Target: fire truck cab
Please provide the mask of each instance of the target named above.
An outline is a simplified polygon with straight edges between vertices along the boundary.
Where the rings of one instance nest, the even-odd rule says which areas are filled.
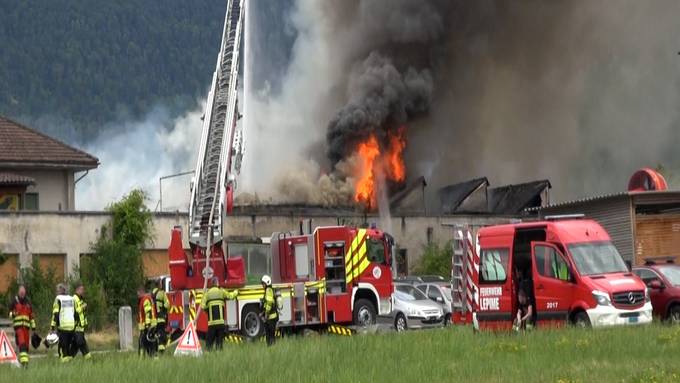
[[[530,295],[530,301],[533,307],[533,323],[539,327],[561,326],[567,323],[592,327],[648,323],[652,321],[652,308],[646,288],[642,281],[630,272],[604,229],[595,221],[584,219],[561,219],[557,218],[536,222],[493,226],[480,229],[478,236],[478,272],[474,281],[478,289],[474,310],[479,328],[510,329],[518,309],[518,289],[522,286]]]
[[[319,227],[310,235],[293,235],[289,233],[274,233],[270,241],[271,261],[271,276],[279,310],[279,329],[291,329],[309,327],[321,327],[327,324],[352,324],[363,327],[376,323],[377,315],[387,315],[392,311],[391,295],[393,291],[391,267],[394,240],[390,235],[379,230],[339,226],[335,227]],[[234,286],[233,281],[243,280],[243,262],[238,256],[234,261],[230,258],[225,262],[211,262],[213,268],[234,265],[236,270],[227,269],[214,275],[236,276],[219,282],[221,286],[228,289],[238,287],[238,299],[227,301],[225,309],[226,323],[230,331],[239,331],[248,338],[260,337],[263,330],[260,303],[265,293],[261,285]],[[183,329],[188,320],[193,320],[202,296],[202,284],[188,283],[187,274],[194,278],[201,275],[200,270],[188,271],[206,264],[204,260],[189,260],[176,248],[175,255],[170,257],[170,267],[174,288],[192,290],[176,291],[170,294],[173,307],[170,318],[171,327]],[[202,332],[207,329],[207,321],[203,312],[197,319],[197,331]],[[177,233],[174,247],[181,246],[181,234]]]

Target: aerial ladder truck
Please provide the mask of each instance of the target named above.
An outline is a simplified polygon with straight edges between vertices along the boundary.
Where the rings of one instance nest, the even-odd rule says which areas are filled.
[[[221,288],[239,290],[238,298],[224,306],[227,328],[251,338],[261,336],[263,328],[259,305],[264,292],[260,285],[246,286],[243,257],[229,257],[223,228],[227,217],[232,211],[234,192],[243,154],[243,136],[238,105],[238,80],[241,38],[246,0],[228,0],[221,45],[206,105],[197,163],[192,183],[188,231],[189,255],[182,245],[182,227],[174,227],[169,250],[170,287],[168,295],[171,302],[168,325],[171,331],[181,332],[190,321],[195,321],[199,335],[207,329],[207,317],[198,309],[208,279],[216,277]],[[390,235],[379,230],[347,227],[319,227],[309,234],[273,233],[271,240],[271,276],[277,297],[280,328],[292,330],[313,327],[322,328],[332,323],[366,325],[375,323],[377,315],[391,313],[392,276],[391,267],[394,241]]]

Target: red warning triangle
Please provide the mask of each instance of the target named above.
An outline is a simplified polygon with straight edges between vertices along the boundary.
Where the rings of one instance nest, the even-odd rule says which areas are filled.
[[[182,336],[180,338],[176,347],[174,355],[185,355],[198,356],[202,355],[202,349],[200,343],[198,339],[194,325],[192,321],[190,321]]]
[[[0,331],[0,364],[5,363],[10,363],[16,366],[19,366],[19,362],[18,362],[16,354],[4,331]]]

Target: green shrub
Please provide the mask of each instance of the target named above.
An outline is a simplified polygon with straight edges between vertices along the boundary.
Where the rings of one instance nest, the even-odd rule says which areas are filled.
[[[451,272],[452,245],[450,241],[442,246],[437,243],[431,243],[425,246],[423,251],[423,255],[418,263],[413,270],[416,275],[438,275],[447,277]]]
[[[93,302],[97,311],[93,311],[94,315],[104,315],[108,320],[115,321],[119,307],[127,305],[134,307],[136,300],[136,289],[144,280],[142,253],[145,243],[151,239],[152,221],[151,213],[145,205],[146,196],[142,190],[133,190],[120,201],[112,204],[106,209],[112,213],[112,218],[108,225],[102,228],[100,238],[92,247],[93,255],[83,260],[80,270],[80,276],[86,287],[90,285],[90,290],[94,295],[87,299],[92,299],[96,295],[105,298],[101,304]]]
[[[21,268],[19,279],[13,279],[7,292],[0,298],[5,306],[3,315],[7,315],[9,303],[17,293],[19,283],[26,285],[27,294],[32,304],[37,327],[40,333],[48,330],[50,326],[52,311],[52,307],[55,297],[56,285],[62,282],[56,277],[55,270],[51,268],[45,271],[41,270],[39,263],[37,259],[33,259],[31,267]]]

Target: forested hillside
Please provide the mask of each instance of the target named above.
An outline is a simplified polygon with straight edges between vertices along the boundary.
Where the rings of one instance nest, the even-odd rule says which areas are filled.
[[[50,0],[30,1],[0,0],[0,114],[21,119],[53,117],[71,122],[83,140],[94,136],[104,123],[138,117],[157,104],[168,106],[175,111],[181,111],[206,91],[213,71],[220,41],[226,1],[214,0],[167,0],[121,1],[99,0]]]

